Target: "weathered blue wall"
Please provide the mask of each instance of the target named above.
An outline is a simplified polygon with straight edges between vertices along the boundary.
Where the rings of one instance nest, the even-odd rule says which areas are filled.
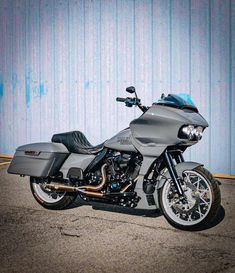
[[[181,92],[190,93],[202,114],[211,123],[201,142],[190,150],[187,156],[193,160],[202,162],[213,172],[235,173],[235,33],[235,0],[230,0],[140,0],[109,0],[105,1],[49,0],[0,0],[0,153],[12,153],[17,146],[29,142],[48,141],[53,133],[76,129],[84,131],[94,145],[111,136],[119,130],[126,127],[133,118],[140,114],[137,109],[129,109],[115,102],[115,96],[125,96],[125,86],[134,85],[143,101],[147,105],[158,98],[162,92]]]

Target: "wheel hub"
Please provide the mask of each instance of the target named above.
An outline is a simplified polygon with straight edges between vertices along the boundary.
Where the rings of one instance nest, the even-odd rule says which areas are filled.
[[[192,184],[188,182],[187,181],[183,187],[184,192],[184,196],[182,198],[178,198],[178,195],[175,199],[173,206],[176,211],[182,214],[188,214],[190,213],[198,207],[200,200],[200,196],[198,192],[197,193],[197,188]]]
[[[35,181],[35,183],[33,183],[33,187],[35,192],[36,192],[40,199],[44,201],[44,202],[51,203],[55,203],[59,201],[64,197],[65,193],[65,192],[58,191],[54,191],[47,188],[46,189],[47,181],[39,180],[40,181]]]

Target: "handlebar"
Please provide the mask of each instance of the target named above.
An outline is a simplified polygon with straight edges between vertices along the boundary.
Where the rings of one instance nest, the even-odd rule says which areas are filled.
[[[127,107],[131,107],[135,105],[139,107],[142,112],[146,112],[148,109],[148,107],[144,106],[140,103],[140,99],[136,98],[128,98],[130,97],[125,98],[117,97],[116,100],[118,102],[124,102]]]
[[[117,97],[116,100],[118,102],[125,102],[126,100],[126,98]]]

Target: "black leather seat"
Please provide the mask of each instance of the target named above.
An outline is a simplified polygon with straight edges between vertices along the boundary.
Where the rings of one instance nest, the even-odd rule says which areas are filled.
[[[103,149],[103,145],[104,143],[101,144],[96,146],[92,146],[87,139],[83,133],[79,131],[73,131],[71,132],[62,133],[58,134],[54,134],[51,141],[57,143],[61,143],[65,145],[69,152],[73,153],[86,154],[96,154]]]

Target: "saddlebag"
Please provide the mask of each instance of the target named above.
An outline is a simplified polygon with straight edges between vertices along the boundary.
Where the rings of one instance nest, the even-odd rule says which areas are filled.
[[[25,145],[18,147],[16,151],[8,169],[8,173],[38,177],[43,177],[52,176],[57,174],[66,158],[68,157],[69,153],[67,149],[63,144],[57,143],[36,143]]]

